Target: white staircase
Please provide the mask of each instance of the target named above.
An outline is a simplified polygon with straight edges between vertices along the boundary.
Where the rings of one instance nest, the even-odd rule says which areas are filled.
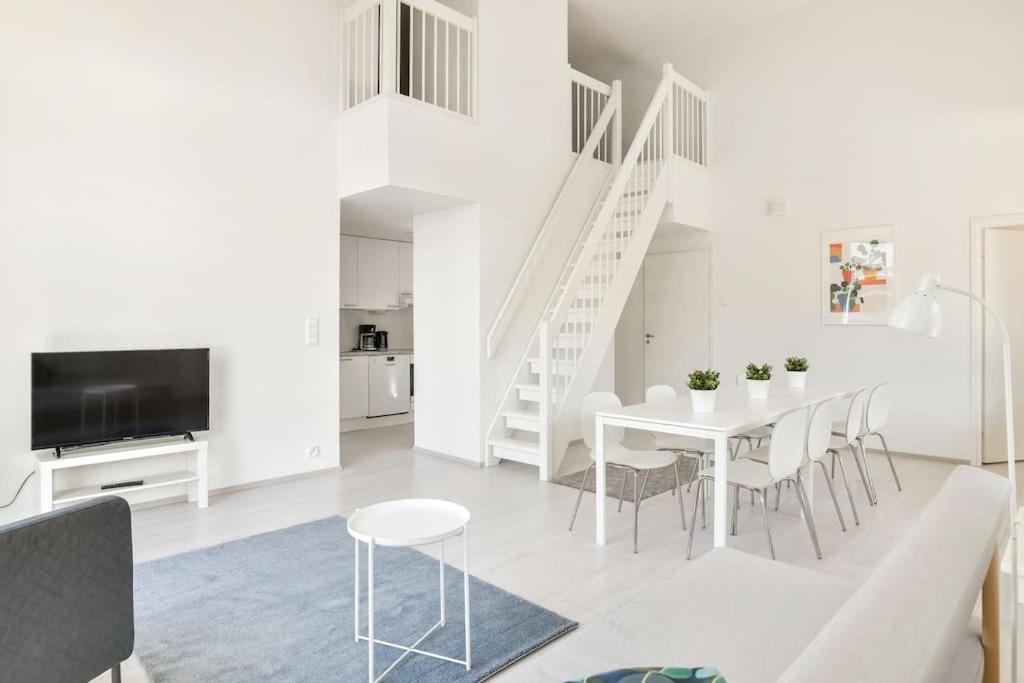
[[[540,479],[547,480],[554,474],[570,441],[578,437],[579,408],[583,395],[590,391],[614,334],[620,316],[668,200],[668,161],[674,156],[702,166],[706,157],[706,94],[673,71],[668,65],[631,145],[591,212],[552,292],[549,302],[501,401],[487,433],[488,463],[502,458],[538,466]],[[493,329],[503,330],[508,323],[500,317],[509,313],[503,309]],[[500,340],[488,340],[489,354]]]

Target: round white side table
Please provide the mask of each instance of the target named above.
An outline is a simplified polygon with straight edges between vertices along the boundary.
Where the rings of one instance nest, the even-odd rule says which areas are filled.
[[[471,515],[465,507],[448,501],[429,499],[403,499],[375,504],[355,511],[348,519],[348,532],[355,540],[354,610],[354,641],[366,640],[368,644],[368,682],[373,683],[381,680],[411,653],[427,656],[465,666],[467,672],[471,667],[471,640],[467,526]],[[375,638],[374,611],[374,551],[376,546],[393,547],[421,546],[436,543],[440,546],[439,576],[440,600],[440,620],[410,646],[400,645]],[[417,648],[427,637],[446,623],[444,541],[459,535],[463,536],[464,560],[465,660],[460,660]],[[367,611],[368,631],[366,637],[360,634],[360,542],[367,544]],[[377,645],[403,650],[403,654],[378,677],[374,677],[374,649]]]

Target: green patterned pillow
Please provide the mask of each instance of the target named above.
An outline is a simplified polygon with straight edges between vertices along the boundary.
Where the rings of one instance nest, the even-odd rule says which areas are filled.
[[[661,668],[651,667],[649,668],[637,668],[623,669],[590,676],[572,683],[675,683],[679,682],[694,683],[726,683],[726,679],[713,667],[696,667],[692,668],[678,667],[667,667]]]

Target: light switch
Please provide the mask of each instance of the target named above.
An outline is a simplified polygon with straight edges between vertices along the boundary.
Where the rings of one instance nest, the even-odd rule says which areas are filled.
[[[305,337],[307,346],[317,346],[319,343],[319,320],[318,316],[310,316],[306,318]]]

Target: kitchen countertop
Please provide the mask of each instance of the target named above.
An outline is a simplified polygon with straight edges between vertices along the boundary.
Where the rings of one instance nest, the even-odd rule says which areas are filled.
[[[409,348],[389,348],[389,349],[374,351],[363,351],[359,350],[347,351],[340,352],[340,357],[374,356],[387,355],[413,355],[413,349]]]

